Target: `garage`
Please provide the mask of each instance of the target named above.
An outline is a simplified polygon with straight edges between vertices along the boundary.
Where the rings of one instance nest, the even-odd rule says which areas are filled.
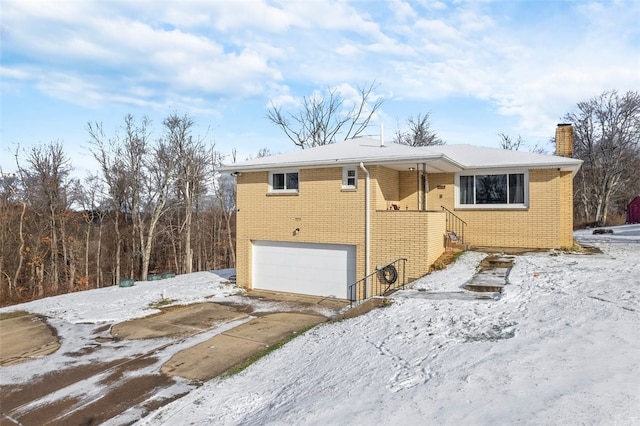
[[[253,288],[330,297],[347,298],[347,286],[356,282],[356,247],[352,245],[280,242],[274,241],[254,241],[252,249],[252,280]]]

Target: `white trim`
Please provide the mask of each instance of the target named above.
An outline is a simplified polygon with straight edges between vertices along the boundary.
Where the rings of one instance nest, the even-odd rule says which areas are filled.
[[[370,266],[370,251],[371,253],[370,244],[371,237],[370,220],[370,174],[364,165],[364,163],[360,163],[360,167],[365,174],[365,274],[366,278],[365,289],[365,297],[369,297],[371,292],[370,278],[368,278]]]
[[[252,252],[251,276],[253,287],[268,290],[307,294],[326,297],[349,298],[348,286],[356,282],[357,265],[356,260],[357,249],[355,245],[322,243],[291,242],[285,241],[260,240],[251,242]]]
[[[476,169],[463,171],[455,174],[454,197],[454,205],[456,209],[485,210],[507,209],[516,210],[520,209],[524,210],[529,208],[529,171],[521,169]],[[509,175],[512,174],[524,174],[524,203],[486,204],[460,204],[460,176],[467,176],[488,175]],[[474,180],[474,202],[475,200],[475,178]],[[507,185],[508,188],[508,180]]]
[[[358,179],[357,166],[344,166],[342,176],[342,189],[357,189]],[[355,180],[353,185],[348,184],[349,179]],[[353,176],[348,176],[348,173],[351,171],[355,172]]]
[[[280,169],[278,170],[273,170],[269,171],[268,179],[269,193],[299,193],[300,181],[300,174],[298,169]],[[292,189],[286,188],[287,179],[285,175],[295,173],[298,175],[298,188]],[[284,174],[284,181],[285,189],[273,189],[273,175],[277,174]]]

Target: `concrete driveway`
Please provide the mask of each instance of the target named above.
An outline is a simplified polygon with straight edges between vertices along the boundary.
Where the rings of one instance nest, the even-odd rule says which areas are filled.
[[[248,297],[234,297],[231,303],[203,303],[165,308],[160,314],[116,324],[63,324],[59,332],[48,325],[45,318],[30,315],[0,320],[0,366],[28,361],[36,373],[28,382],[0,387],[0,424],[100,424],[133,408],[138,417],[172,401],[205,381],[217,376],[294,333],[335,317],[348,301],[268,292],[249,292]],[[51,368],[47,362],[47,354],[54,353],[66,360],[62,366]],[[68,333],[78,335],[80,329],[82,337],[77,343],[70,342]],[[66,340],[64,353],[58,352],[59,338]],[[176,376],[187,379],[178,381]]]
[[[162,373],[172,376],[179,376],[191,380],[206,381],[221,374],[252,357],[266,348],[301,330],[328,320],[328,318],[317,314],[296,312],[263,313],[256,318],[221,333],[201,343],[178,352],[161,368]],[[247,308],[243,305],[230,306],[214,303],[202,303],[191,305],[171,308],[158,315],[137,319],[114,325],[111,330],[113,336],[122,339],[141,339],[193,335],[222,324],[250,318],[249,314],[240,311]],[[303,310],[309,306],[300,305],[298,309]],[[288,296],[290,302],[293,306],[292,296]]]
[[[57,335],[53,329],[48,326],[45,319],[35,315],[24,315],[22,316],[4,319],[0,323],[0,366],[5,366],[24,361],[30,358],[49,354],[55,352],[60,346]]]
[[[328,319],[317,315],[290,312],[288,313],[279,313],[267,314],[217,335],[206,341],[176,354],[166,363],[162,367],[161,371],[168,375],[175,375],[193,380],[205,381],[217,376],[250,358],[266,348],[275,344],[298,331],[325,321]]]

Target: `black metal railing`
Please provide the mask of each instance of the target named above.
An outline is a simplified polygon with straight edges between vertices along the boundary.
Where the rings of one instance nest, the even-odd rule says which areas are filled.
[[[464,244],[465,240],[465,229],[468,224],[454,213],[443,206],[441,206],[442,210],[446,213],[446,229],[448,236],[449,240],[453,242],[459,242]]]
[[[405,270],[406,258],[400,258],[385,265],[376,267],[376,271],[370,274],[348,287],[348,293],[351,306],[358,304],[369,298],[376,296],[384,296],[400,288],[404,289],[406,282]]]

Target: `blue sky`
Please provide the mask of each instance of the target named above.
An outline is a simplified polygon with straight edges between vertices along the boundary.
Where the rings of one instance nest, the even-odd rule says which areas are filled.
[[[547,144],[562,116],[579,102],[609,90],[640,90],[640,1],[429,1],[333,1],[272,1],[262,0],[194,1],[0,0],[0,109],[0,166],[5,173],[15,169],[13,155],[18,145],[24,148],[60,140],[78,173],[95,168],[87,147],[86,122],[102,122],[109,133],[116,132],[126,114],[151,117],[158,137],[162,119],[173,112],[190,114],[198,125],[196,133],[227,155],[236,148],[239,161],[267,146],[274,153],[294,150],[293,144],[264,116],[271,101],[293,112],[303,96],[335,88],[349,104],[354,98],[356,86],[377,81],[376,95],[386,98],[369,131],[376,136],[383,122],[387,141],[407,117],[430,112],[432,127],[446,142],[498,146],[498,132],[522,137],[528,145]]]

